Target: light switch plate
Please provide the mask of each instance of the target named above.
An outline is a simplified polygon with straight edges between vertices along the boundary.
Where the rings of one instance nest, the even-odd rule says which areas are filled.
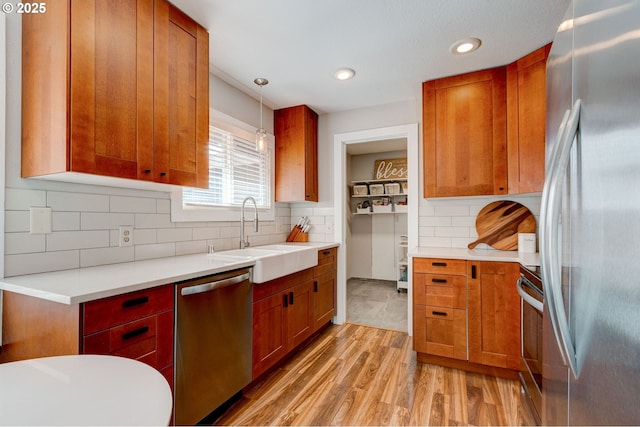
[[[52,232],[52,209],[47,207],[30,207],[30,234],[46,234]]]

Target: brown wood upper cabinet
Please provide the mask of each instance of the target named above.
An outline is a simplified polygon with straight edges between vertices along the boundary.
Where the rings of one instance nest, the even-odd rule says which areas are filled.
[[[47,14],[23,15],[23,64],[22,177],[30,177],[73,172],[201,187],[208,187],[208,32],[165,0],[111,1],[72,0],[48,4]]]
[[[318,115],[306,105],[301,105],[274,111],[276,156],[275,160],[275,200],[282,202],[309,201],[318,201],[318,168],[317,161]]]
[[[430,81],[423,83],[423,115],[424,197],[470,196],[479,195],[507,194],[506,113],[506,71],[504,66]]]
[[[546,63],[551,45],[549,44],[529,54],[515,62],[507,66],[507,129],[508,151],[508,185],[510,194],[534,192],[541,192],[544,184],[545,156],[545,124],[546,102]]]

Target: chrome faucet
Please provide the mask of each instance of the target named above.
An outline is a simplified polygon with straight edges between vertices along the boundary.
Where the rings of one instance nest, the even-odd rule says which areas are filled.
[[[245,217],[244,213],[245,203],[249,200],[253,203],[254,207],[254,231],[258,233],[258,221],[259,223],[257,205],[255,200],[252,196],[247,196],[243,201],[241,207],[241,214],[240,235],[241,233],[240,240],[240,249],[251,246],[247,236],[249,235],[245,236],[244,229]]]

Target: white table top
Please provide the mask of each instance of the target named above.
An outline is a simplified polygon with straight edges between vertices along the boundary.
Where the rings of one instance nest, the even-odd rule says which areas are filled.
[[[172,407],[172,393],[166,379],[155,369],[139,361],[115,356],[87,355],[76,355],[40,358],[0,364],[0,425],[169,425]]]

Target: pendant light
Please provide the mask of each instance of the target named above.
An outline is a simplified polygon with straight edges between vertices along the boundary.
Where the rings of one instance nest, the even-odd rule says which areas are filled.
[[[263,128],[262,107],[263,102],[262,95],[262,87],[268,84],[268,80],[264,78],[257,78],[253,81],[256,85],[260,86],[260,128],[256,132],[256,150],[262,152],[266,150],[267,146],[267,134],[265,129]]]

